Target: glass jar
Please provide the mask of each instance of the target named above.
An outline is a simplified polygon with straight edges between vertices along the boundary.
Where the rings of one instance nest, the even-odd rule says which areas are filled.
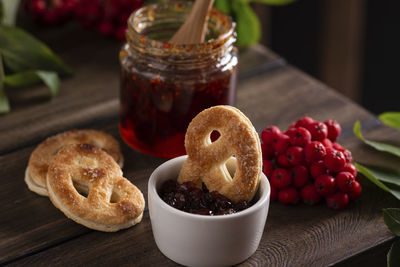
[[[202,110],[215,105],[228,104],[235,105],[236,91],[237,67],[238,62],[237,51],[233,45],[236,39],[235,25],[230,18],[216,9],[212,9],[210,13],[206,41],[200,44],[182,45],[168,43],[168,41],[182,24],[190,11],[192,3],[180,3],[172,2],[149,5],[142,7],[132,14],[128,20],[127,41],[122,48],[119,56],[121,67],[120,112],[120,133],[125,142],[135,149],[144,153],[155,156],[170,158],[185,154],[184,141],[186,129],[191,120]]]

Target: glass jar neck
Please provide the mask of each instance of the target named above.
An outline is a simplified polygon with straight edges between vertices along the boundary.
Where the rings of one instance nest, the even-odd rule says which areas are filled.
[[[185,20],[193,4],[189,2],[179,3],[173,2],[171,3],[162,3],[145,6],[139,9],[131,15],[128,21],[127,40],[126,46],[128,53],[132,53],[136,58],[151,62],[156,67],[159,65],[164,68],[172,65],[176,68],[181,69],[192,69],[205,68],[214,62],[223,61],[231,52],[234,48],[233,44],[236,40],[235,25],[231,18],[216,9],[212,9],[209,16],[208,28],[206,36],[206,42],[198,44],[171,44],[168,41]]]

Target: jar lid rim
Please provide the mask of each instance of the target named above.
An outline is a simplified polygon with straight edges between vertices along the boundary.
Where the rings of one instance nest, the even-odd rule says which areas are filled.
[[[129,35],[128,31],[131,31],[136,39],[140,40],[144,44],[150,45],[153,48],[168,49],[168,47],[171,51],[194,51],[215,50],[224,45],[226,41],[230,46],[236,39],[236,31],[235,33],[236,24],[231,17],[225,14],[221,11],[214,7],[212,9],[210,12],[210,17],[212,16],[216,17],[220,20],[224,20],[224,23],[227,24],[226,31],[220,33],[218,37],[206,41],[206,42],[195,44],[174,44],[167,41],[158,40],[149,38],[144,34],[138,31],[136,27],[134,22],[135,18],[141,14],[154,12],[154,9],[161,8],[165,8],[169,7],[174,6],[179,9],[188,9],[192,6],[192,2],[167,2],[163,3],[157,3],[144,6],[138,9],[131,14],[128,20],[127,40],[134,38]],[[227,42],[231,36],[235,39],[233,41]]]

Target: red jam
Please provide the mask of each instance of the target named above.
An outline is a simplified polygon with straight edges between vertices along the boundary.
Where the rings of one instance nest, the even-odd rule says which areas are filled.
[[[180,184],[173,180],[169,180],[163,183],[159,191],[160,197],[169,205],[177,209],[194,214],[214,216],[215,215],[226,215],[236,213],[245,209],[251,206],[251,203],[244,201],[240,201],[236,203],[232,202],[231,200],[215,191],[211,192],[208,191],[204,184],[202,185],[202,189],[198,188],[194,182],[187,182]]]
[[[177,87],[172,83],[154,79],[150,80],[138,74],[135,75],[123,69],[122,77],[120,125],[120,131],[123,139],[131,146],[137,150],[152,155],[164,157],[175,157],[185,154],[184,139],[186,129],[192,118],[204,109],[216,105],[227,104],[234,105],[235,96],[231,86],[235,86],[236,73],[223,73],[223,76],[213,81],[208,81],[204,83],[189,84],[185,84],[181,87]]]

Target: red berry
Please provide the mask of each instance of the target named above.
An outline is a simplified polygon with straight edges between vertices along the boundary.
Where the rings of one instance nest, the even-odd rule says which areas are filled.
[[[311,123],[315,122],[312,118],[308,116],[304,116],[304,117],[300,119],[296,122],[295,127],[302,127],[307,129],[307,128]]]
[[[272,200],[276,200],[278,197],[278,191],[275,187],[271,185],[270,188],[271,188],[270,199]]]
[[[76,9],[76,6],[78,2],[78,0],[65,0],[64,5],[65,8],[72,11],[75,7]]]
[[[290,164],[286,155],[287,154],[281,154],[276,157],[276,162],[280,167],[289,168],[290,166]]]
[[[34,17],[37,22],[48,25],[55,25],[64,22],[71,17],[76,6],[77,2],[76,0],[51,0],[53,1],[45,0],[32,0],[30,1],[26,1],[26,8]]]
[[[339,123],[336,121],[331,119],[324,122],[328,129],[328,135],[327,137],[333,142],[335,142],[339,135],[340,135],[341,131],[341,127]]]
[[[344,149],[339,143],[335,142],[334,142],[332,144],[333,149],[335,149],[335,150],[343,152],[344,150]]]
[[[73,9],[75,15],[82,23],[86,27],[94,27],[103,34],[111,36],[119,40],[125,40],[125,32],[127,25],[127,19],[132,12],[143,5],[143,0],[95,0],[51,0],[53,1],[45,0],[49,2],[55,2],[64,1],[64,9],[72,11],[71,7],[72,3],[76,2],[76,6]],[[102,21],[109,21],[108,25]],[[110,24],[111,26],[112,30],[110,33]]]
[[[326,197],[326,199],[328,207],[329,207],[335,210],[339,210],[343,209],[348,205],[349,199],[348,195],[346,193],[338,191],[332,195]]]
[[[104,11],[104,18],[109,19],[111,19],[117,16],[118,20],[122,17],[126,18],[127,17],[123,15],[119,9],[120,8],[121,8],[118,3],[116,3],[113,1],[109,1],[109,5],[108,6]]]
[[[280,202],[284,204],[294,204],[298,203],[299,199],[299,192],[294,188],[293,187],[279,191],[278,196]]]
[[[314,186],[319,195],[326,196],[332,194],[335,190],[335,178],[329,175],[326,174],[318,176],[315,180],[314,185]]]
[[[98,23],[102,18],[102,11],[99,5],[89,5],[88,7],[84,8],[82,8],[82,14],[77,15],[79,16],[83,24],[85,27],[89,27],[97,25]],[[83,16],[80,17],[80,15],[81,15]],[[82,2],[83,1],[79,2],[82,3]]]
[[[346,159],[346,163],[352,163],[353,161],[352,154],[348,149],[344,149],[343,153]]]
[[[309,205],[314,205],[320,202],[321,197],[316,191],[313,185],[311,184],[307,184],[309,185],[304,186],[301,191],[301,197],[304,203],[308,204]]]
[[[272,144],[277,136],[282,133],[281,132],[280,129],[276,126],[267,126],[261,133],[261,139],[264,144]]]
[[[355,166],[353,165],[355,164],[350,163],[346,163],[342,170],[342,171],[351,173],[354,177],[357,177],[357,170]]]
[[[261,144],[262,153],[263,157],[263,159],[272,159],[274,156],[274,151],[272,145],[273,144],[263,144],[265,143]]]
[[[33,0],[31,6],[32,4],[32,12],[36,13],[35,15],[41,14],[45,12],[46,10],[46,4],[45,0]]]
[[[333,144],[332,143],[328,138],[326,138],[320,142],[327,148],[329,147],[332,148]]]
[[[51,9],[47,11],[46,12],[42,18],[43,22],[49,25],[54,25],[58,23],[59,21],[59,15],[56,9]]]
[[[309,176],[308,171],[306,167],[302,165],[298,165],[290,169],[290,171],[289,171],[292,178],[292,182],[295,187],[300,188],[301,188],[306,185],[309,179]]]
[[[287,131],[287,135],[289,136],[290,140],[290,144],[294,146],[299,146],[303,147],[306,145],[311,142],[311,136],[310,132],[306,129],[302,127],[297,127],[299,128],[292,128]]]
[[[304,159],[304,152],[302,147],[296,146],[292,146],[294,147],[289,147],[286,152],[286,154],[288,161],[291,166],[295,166],[303,163]]]
[[[115,38],[120,41],[124,41],[126,39],[125,34],[126,34],[127,26],[121,26],[117,28],[114,35],[115,35]]]
[[[351,200],[353,200],[357,198],[361,195],[362,189],[360,183],[358,181],[354,181],[353,184],[352,188],[349,193],[349,196]]]
[[[288,130],[293,128],[297,128],[297,127],[295,122],[294,122],[290,124],[288,128]]]
[[[326,154],[326,150],[324,146],[321,142],[317,141],[314,141],[310,143],[305,147],[305,156],[307,161],[312,162],[318,161],[323,159]]]
[[[339,151],[329,150],[331,151],[328,151],[324,159],[324,163],[328,170],[332,172],[338,172],[342,170],[346,163],[346,159],[343,153]]]
[[[327,138],[328,132],[327,126],[323,123],[317,121],[310,124],[307,129],[308,129],[311,134],[313,140],[321,141]]]
[[[271,184],[278,189],[283,189],[288,188],[291,184],[291,178],[288,171],[285,169],[282,168],[278,168],[274,170],[272,175],[271,178]]]
[[[107,21],[104,21],[99,24],[98,29],[99,33],[101,33],[103,35],[110,35],[113,31],[113,26],[111,22]]]
[[[274,139],[273,148],[275,152],[275,153],[279,154],[284,153],[287,149],[289,145],[289,138],[287,135],[283,134],[280,134]]]
[[[335,178],[336,178],[336,183],[341,191],[348,193],[352,190],[353,184],[355,182],[355,178],[354,177],[351,173],[347,172],[341,172],[337,174]]]
[[[330,153],[332,151],[339,151],[335,149],[336,148],[330,147],[325,147],[326,149],[326,153]]]
[[[325,174],[327,174],[327,168],[325,166],[323,161],[321,160],[322,161],[313,162],[310,167],[310,171],[311,177],[313,177],[315,179],[319,176]]]
[[[272,174],[274,170],[274,165],[272,161],[268,160],[263,160],[263,172],[270,181]]]

